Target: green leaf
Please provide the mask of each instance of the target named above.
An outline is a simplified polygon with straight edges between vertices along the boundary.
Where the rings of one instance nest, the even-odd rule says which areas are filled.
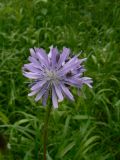
[[[8,118],[5,114],[0,111],[0,122],[1,120],[4,124],[8,124],[9,123],[9,119]]]
[[[69,144],[64,148],[60,151],[59,156],[60,157],[62,157],[60,158],[64,157],[67,153],[68,152],[75,146],[75,142],[74,141]]]

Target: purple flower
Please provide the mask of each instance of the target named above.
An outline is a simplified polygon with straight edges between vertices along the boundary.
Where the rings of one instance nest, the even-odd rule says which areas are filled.
[[[57,48],[53,48],[51,45],[49,54],[46,54],[45,50],[41,48],[38,48],[30,49],[31,56],[29,56],[28,61],[29,59],[30,63],[23,66],[23,75],[28,78],[33,80],[33,82],[30,86],[31,91],[32,92],[27,95],[30,96],[36,95],[35,101],[40,101],[38,100],[42,99],[43,106],[44,104],[45,106],[49,95],[52,97],[52,101],[54,108],[58,108],[58,102],[63,101],[64,97],[65,97],[71,100],[75,100],[72,94],[69,89],[71,85],[72,86],[75,87],[79,89],[85,84],[91,87],[92,79],[88,77],[83,77],[83,72],[85,72],[85,70],[82,64],[86,59],[78,59],[78,56],[70,56],[70,49],[64,47],[61,54],[59,53]]]

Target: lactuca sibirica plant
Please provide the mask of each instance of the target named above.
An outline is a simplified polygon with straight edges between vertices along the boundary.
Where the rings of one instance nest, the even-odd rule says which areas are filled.
[[[79,89],[85,84],[91,87],[92,80],[88,77],[83,77],[83,72],[85,72],[85,70],[82,64],[86,59],[79,59],[77,55],[73,56],[71,56],[71,52],[69,48],[63,48],[62,53],[59,53],[58,49],[56,48],[50,47],[50,52],[47,54],[44,49],[40,48],[38,48],[30,49],[31,55],[28,59],[30,62],[29,64],[25,64],[23,67],[23,75],[28,78],[33,80],[32,84],[30,85],[31,87],[31,91],[32,92],[27,95],[30,96],[36,95],[35,101],[40,101],[38,100],[42,99],[42,104],[45,105],[49,96],[52,99],[53,107],[56,108],[58,107],[58,102],[63,101],[64,97],[65,97],[71,100],[75,100],[72,94],[69,90],[71,86],[75,87]]]
[[[64,101],[63,100],[65,96],[68,99],[73,101],[75,99],[74,98],[70,90],[71,87],[75,87],[80,90],[85,83],[88,87],[93,87],[91,86],[92,82],[92,79],[88,77],[83,76],[84,71],[85,73],[85,67],[84,69],[83,63],[86,59],[87,58],[81,59],[78,58],[79,55],[75,55],[73,56],[69,48],[65,48],[64,46],[62,52],[59,52],[58,49],[51,46],[50,49],[49,53],[47,54],[45,50],[41,48],[38,48],[30,49],[31,54],[28,59],[30,63],[24,65],[23,68],[23,75],[28,78],[32,80],[32,84],[31,82],[30,87],[31,92],[27,96],[32,96],[36,95],[35,100],[36,101],[42,100],[42,103],[44,106],[47,105],[47,99],[50,98],[54,108],[58,108],[58,102]],[[46,149],[47,129],[49,116],[51,108],[51,106],[47,106],[48,110],[46,115],[46,119],[44,129],[44,160],[46,160]]]

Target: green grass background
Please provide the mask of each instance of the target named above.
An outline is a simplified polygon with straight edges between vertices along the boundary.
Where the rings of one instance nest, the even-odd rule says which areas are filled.
[[[57,46],[61,50],[63,46],[69,47],[74,54],[82,52],[81,58],[85,57],[89,58],[85,64],[87,71],[85,74],[93,78],[93,89],[90,89],[84,86],[81,92],[81,96],[77,96],[76,90],[72,90],[75,96],[75,104],[67,100],[59,104],[58,110],[53,110],[51,114],[49,125],[49,131],[47,153],[47,160],[120,160],[120,1],[118,0],[34,0],[1,0],[0,3],[0,131],[5,137],[10,146],[10,149],[0,155],[0,160],[36,160],[43,159],[43,129],[45,113],[46,109],[40,103],[35,103],[33,98],[26,97],[29,92],[27,79],[23,77],[21,70],[22,65],[28,62],[27,58],[29,55],[29,48],[36,47],[42,47],[49,51],[49,46],[52,45]]]

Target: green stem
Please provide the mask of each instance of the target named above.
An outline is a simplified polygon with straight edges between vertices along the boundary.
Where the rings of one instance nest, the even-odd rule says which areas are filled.
[[[46,148],[47,144],[47,140],[48,128],[48,124],[51,110],[51,106],[48,106],[46,109],[47,113],[46,111],[46,115],[44,127],[44,160],[46,160],[46,154],[47,146]]]

